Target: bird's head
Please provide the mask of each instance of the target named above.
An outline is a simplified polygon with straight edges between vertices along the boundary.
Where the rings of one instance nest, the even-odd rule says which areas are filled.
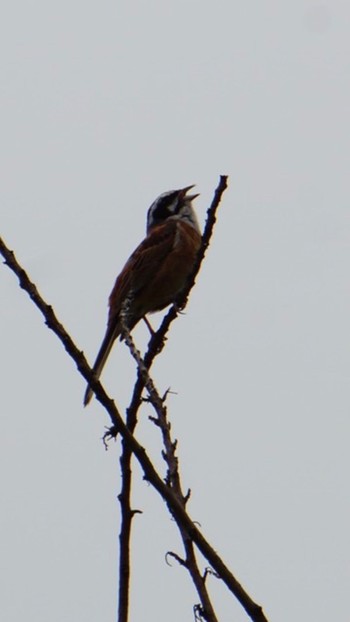
[[[200,235],[200,230],[196,215],[191,202],[200,194],[194,194],[188,195],[187,192],[195,186],[191,185],[179,190],[174,190],[162,193],[152,204],[149,209],[147,215],[147,235],[156,226],[163,223],[168,219],[177,220],[183,220],[192,226]]]

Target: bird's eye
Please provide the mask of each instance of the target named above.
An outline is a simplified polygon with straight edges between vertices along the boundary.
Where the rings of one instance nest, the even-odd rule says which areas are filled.
[[[167,195],[161,198],[158,203],[153,209],[151,214],[153,219],[159,221],[165,220],[176,212],[177,203],[176,200],[178,193],[174,192]]]
[[[171,214],[171,213],[168,206],[166,205],[161,204],[154,208],[152,215],[153,219],[158,221],[167,219]]]

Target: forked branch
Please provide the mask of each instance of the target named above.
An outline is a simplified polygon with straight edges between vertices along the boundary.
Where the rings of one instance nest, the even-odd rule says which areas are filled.
[[[165,483],[157,472],[145,449],[140,444],[122,418],[114,402],[107,394],[102,385],[95,377],[82,351],[79,350],[51,307],[40,295],[37,288],[16,259],[14,254],[0,237],[0,251],[4,258],[7,266],[17,275],[20,285],[27,293],[43,315],[47,325],[61,341],[67,352],[74,361],[80,373],[93,390],[97,398],[107,411],[111,419],[113,431],[117,432],[123,437],[123,442],[135,456],[143,471],[145,479],[150,482],[164,500],[178,524],[197,547],[213,569],[236,597],[252,620],[256,622],[268,622],[261,607],[253,601],[192,520],[174,490]],[[144,362],[148,370],[156,354],[163,347],[165,335],[171,323],[178,313],[178,309],[185,305],[191,286],[189,282],[188,291],[184,291],[178,301],[178,307],[173,306],[165,317],[158,331],[152,336]],[[211,218],[212,226],[215,221],[215,213],[227,184],[227,178],[222,176],[214,197],[212,205],[208,212],[208,222]],[[129,410],[135,408],[135,414],[146,382],[139,376]],[[198,266],[192,277],[194,281],[201,262],[210,239],[210,228],[203,236],[203,244],[197,259]]]

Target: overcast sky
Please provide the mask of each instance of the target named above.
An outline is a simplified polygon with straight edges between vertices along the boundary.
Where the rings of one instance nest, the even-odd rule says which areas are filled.
[[[195,201],[201,225],[220,173],[230,175],[214,238],[186,313],[174,325],[165,350],[153,373],[160,392],[170,386],[169,411],[181,461],[184,486],[193,489],[189,510],[220,555],[272,622],[349,620],[350,547],[349,452],[350,295],[349,126],[350,6],[348,1],[205,0],[85,1],[15,0],[2,6],[0,21],[0,187],[1,233],[92,363],[104,332],[109,291],[126,258],[144,236],[146,209],[160,192],[196,183],[201,196]],[[1,560],[0,618],[7,622],[109,622],[115,618],[119,519],[119,443],[106,452],[100,440],[109,421],[96,401],[83,411],[84,382],[8,268],[1,268],[0,556]],[[176,529],[155,492],[143,480],[136,466],[133,506],[143,511],[134,522],[131,620],[193,620],[192,606],[199,601],[183,568],[165,564],[165,551],[182,552]],[[136,370],[124,345],[116,346],[102,378],[122,409],[127,405]],[[244,622],[248,617],[217,580],[209,580],[220,621]],[[161,468],[159,432],[149,420],[146,406],[137,435]],[[144,347],[147,336],[143,325],[134,332],[139,346]]]

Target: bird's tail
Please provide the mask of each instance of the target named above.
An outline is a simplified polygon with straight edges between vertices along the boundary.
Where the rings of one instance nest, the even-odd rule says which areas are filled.
[[[103,368],[111,350],[114,342],[120,333],[120,328],[117,323],[115,326],[108,327],[104,338],[99,351],[96,358],[93,368],[94,375],[97,380],[99,379]],[[84,406],[87,406],[91,399],[93,394],[92,388],[88,384],[84,397]]]

